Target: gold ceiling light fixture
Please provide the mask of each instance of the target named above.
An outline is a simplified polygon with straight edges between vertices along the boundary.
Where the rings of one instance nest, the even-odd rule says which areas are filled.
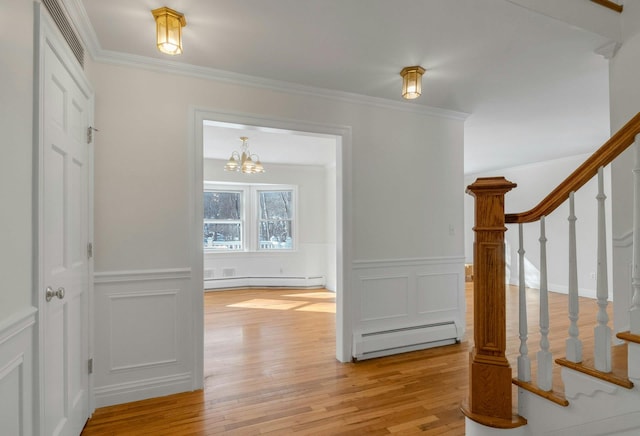
[[[242,142],[242,147],[240,152],[236,151],[232,152],[231,156],[224,167],[224,171],[235,171],[250,174],[264,173],[265,170],[258,157],[256,154],[251,154],[247,142],[249,138],[244,136],[239,138]]]
[[[167,7],[162,7],[151,11],[156,22],[157,47],[160,52],[171,55],[177,55],[182,53],[182,27],[186,26],[186,20],[183,14]]]
[[[400,73],[403,79],[402,88],[402,96],[406,99],[414,99],[420,97],[422,90],[422,77],[426,70],[420,66],[404,67]]]

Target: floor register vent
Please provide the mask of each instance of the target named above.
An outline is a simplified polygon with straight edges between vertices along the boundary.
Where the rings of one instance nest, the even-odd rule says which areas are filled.
[[[440,346],[453,344],[459,341],[458,330],[454,321],[443,322],[378,331],[354,334],[353,355],[355,360],[362,360]]]

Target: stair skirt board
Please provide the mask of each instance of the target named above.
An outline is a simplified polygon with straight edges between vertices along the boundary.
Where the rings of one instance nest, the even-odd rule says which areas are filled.
[[[429,348],[453,344],[459,342],[458,330],[454,321],[449,321],[417,326],[413,326],[382,331],[354,334],[353,352],[355,360],[362,360]]]
[[[324,276],[315,276],[311,277],[229,277],[205,280],[204,285],[205,290],[209,290],[213,291],[217,289],[242,288],[277,287],[314,288],[323,288],[326,282]]]

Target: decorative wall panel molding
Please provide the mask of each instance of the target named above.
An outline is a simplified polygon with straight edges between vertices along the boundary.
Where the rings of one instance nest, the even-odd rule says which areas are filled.
[[[174,363],[178,362],[177,349],[177,330],[178,324],[177,304],[178,290],[164,290],[166,291],[131,293],[110,295],[110,318],[112,323],[110,327],[111,364],[109,368],[111,372],[143,368]],[[135,337],[129,333],[133,329],[138,333]]]
[[[0,325],[0,433],[10,435],[30,435],[34,433],[34,425],[37,421],[37,414],[33,405],[37,403],[33,395],[33,381],[35,377],[33,363],[36,347],[34,327],[36,320],[36,308],[28,307],[4,321]]]
[[[353,346],[353,356],[358,360],[454,343],[463,338],[465,326],[464,257],[446,257],[444,258],[424,258],[360,261],[353,262],[353,299],[355,303]]]
[[[191,278],[192,273],[190,268],[174,268],[170,269],[140,270],[120,271],[98,272],[94,273],[94,284],[112,283],[138,281],[159,280],[187,279]]]
[[[362,288],[367,291],[360,294],[361,321],[374,321],[409,316],[409,283],[410,277],[407,275],[403,276],[389,277],[361,277]]]
[[[194,298],[202,298],[202,292],[193,293],[191,272],[190,268],[170,268],[172,269],[105,272],[96,274],[94,296],[95,330],[94,379],[96,406],[99,407],[191,390],[197,385],[193,372],[197,345],[193,319]]]

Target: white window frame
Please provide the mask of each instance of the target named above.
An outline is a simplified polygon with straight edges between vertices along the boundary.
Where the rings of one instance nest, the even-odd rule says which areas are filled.
[[[237,249],[222,248],[221,246],[215,246],[210,247],[203,244],[203,249],[207,252],[231,252],[246,251],[247,244],[246,231],[245,231],[247,223],[246,216],[246,208],[245,206],[247,194],[247,188],[240,186],[226,186],[205,184],[205,188],[203,190],[203,197],[205,192],[223,192],[240,193],[240,216],[238,220],[226,221],[228,220],[219,220],[205,219],[203,216],[203,227],[207,222],[212,223],[228,224],[239,223],[240,225],[240,241],[241,247]]]
[[[295,251],[297,248],[298,233],[297,206],[298,202],[297,193],[297,187],[293,185],[254,185],[252,192],[254,197],[252,202],[255,207],[253,217],[255,220],[254,226],[255,236],[255,243],[256,251],[265,252],[286,252]],[[260,209],[259,196],[260,192],[277,192],[280,191],[292,192],[292,199],[293,207],[292,216],[290,220],[292,232],[291,239],[291,247],[287,248],[268,248],[260,246],[259,235],[259,227],[262,220],[260,216]]]
[[[241,221],[242,249],[238,250],[203,246],[204,253],[245,253],[250,252],[273,253],[291,252],[297,250],[300,227],[298,220],[298,191],[296,185],[278,184],[224,183],[204,181],[203,193],[215,191],[224,192],[241,192]],[[259,195],[261,191],[292,191],[293,211],[291,221],[292,235],[291,248],[260,248],[259,239],[260,212]],[[205,221],[203,216],[203,226]]]

